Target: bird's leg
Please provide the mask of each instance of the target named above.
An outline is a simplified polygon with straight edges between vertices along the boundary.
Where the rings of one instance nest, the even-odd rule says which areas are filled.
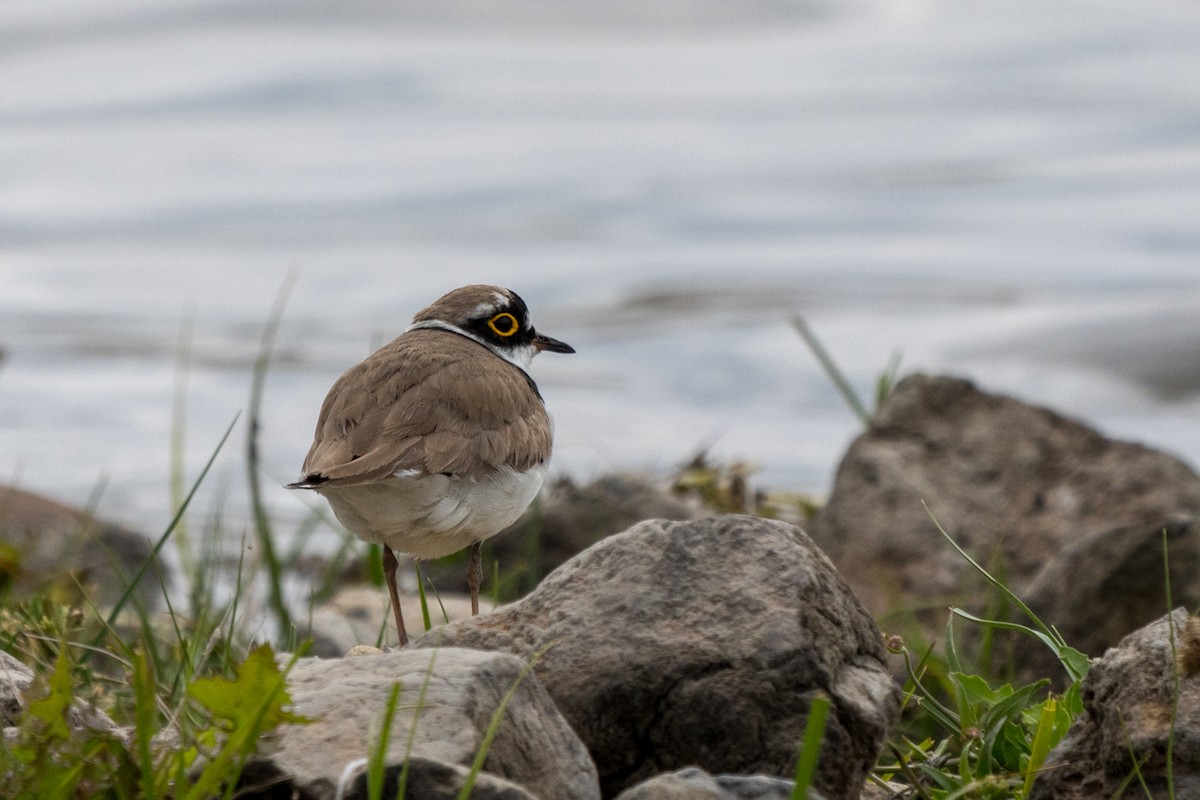
[[[408,639],[402,615],[396,579],[396,574],[398,563],[395,555],[389,545],[382,545],[383,553],[383,567],[385,578],[388,588],[399,640],[399,645],[403,647],[408,643]]]
[[[479,590],[481,585],[483,573],[482,562],[482,541],[477,541],[471,545],[467,575],[467,582],[470,593],[472,616],[478,615],[479,607]]]

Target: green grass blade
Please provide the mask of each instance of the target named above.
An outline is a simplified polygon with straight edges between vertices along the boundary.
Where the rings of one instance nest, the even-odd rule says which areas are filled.
[[[957,607],[951,607],[951,613],[977,624],[994,628],[1015,631],[1038,639],[1055,653],[1060,663],[1067,672],[1073,683],[1082,680],[1090,667],[1090,661],[1086,655],[1064,643],[1056,632],[1048,633],[1017,623],[1000,620],[983,619]]]
[[[237,617],[241,600],[241,591],[234,592],[229,607],[227,629],[230,633],[230,638],[237,629]],[[242,545],[239,549],[239,554],[235,581],[235,586],[242,586],[245,564],[246,551],[244,535],[243,536]],[[232,668],[232,648],[226,647],[223,654],[223,669],[227,671]]]
[[[367,546],[367,558],[366,562],[367,572],[367,579],[370,584],[377,587],[383,587],[385,584],[385,577],[382,562],[382,546],[378,544],[372,543]]]
[[[134,736],[142,793],[147,798],[157,797],[155,785],[155,768],[151,742],[157,716],[156,711],[155,682],[151,662],[143,650],[133,653],[133,687],[135,695],[135,717]]]
[[[903,653],[905,666],[912,688],[912,692],[916,697],[918,705],[942,727],[952,731],[958,731],[961,727],[956,713],[938,702],[934,693],[925,687],[922,681],[922,677],[925,673],[925,665],[932,655],[933,647],[931,643],[916,665],[913,665],[907,647]]]
[[[263,332],[259,353],[254,368],[249,405],[246,446],[247,483],[255,529],[258,539],[266,572],[269,603],[277,619],[279,641],[286,641],[292,629],[292,622],[283,591],[283,567],[276,553],[271,522],[262,496],[258,440],[261,406],[266,377],[276,335],[288,297],[298,274],[293,269],[284,279]]]
[[[958,652],[957,642],[953,625],[954,615],[952,612],[947,619],[944,648],[946,656],[946,664],[948,671],[961,673],[965,671],[962,665]]]
[[[423,574],[418,561],[413,560],[413,566],[416,574],[418,589],[418,594],[424,628],[426,632],[432,629],[431,619],[428,601],[425,589]]]
[[[849,381],[820,341],[812,331],[803,317],[796,315],[791,318],[792,326],[803,340],[833,383],[865,428],[870,425],[871,415],[854,390]]]
[[[953,539],[933,514],[927,503],[922,501],[925,510],[937,529],[958,553],[965,560],[995,588],[1005,596],[1016,606],[1041,630],[1051,638],[1057,640],[1057,634],[1044,624],[1024,602],[1001,581],[995,577]]]
[[[376,743],[371,752],[368,763],[367,776],[368,800],[382,800],[388,751],[393,723],[402,687],[400,682],[396,682],[392,686],[385,709],[381,729]]]
[[[415,744],[416,732],[422,711],[425,707],[427,693],[431,680],[438,651],[436,647],[430,651],[431,655],[419,693],[413,719],[406,742],[404,760],[399,777],[397,788],[396,800],[404,800],[407,790],[407,782],[412,751]]]
[[[927,503],[921,501],[927,513],[937,529],[958,553],[998,591],[1016,607],[1036,626],[1037,630],[1013,623],[1005,623],[994,620],[983,620],[959,609],[951,609],[954,613],[976,622],[1007,629],[1018,630],[1032,634],[1053,650],[1073,682],[1082,680],[1090,666],[1090,662],[1083,654],[1067,645],[1058,631],[1043,622],[1016,594],[978,562],[950,536],[933,514]]]
[[[1168,798],[1175,798],[1173,761],[1177,717],[1180,692],[1180,675],[1173,609],[1173,603],[1169,564],[1168,530],[1164,527],[1161,532],[1164,576],[1164,588],[1166,600],[1167,622],[1172,668],[1170,722],[1165,755],[1165,767]]]
[[[159,555],[165,543],[179,524],[199,487],[204,480],[236,424],[238,417],[235,415],[182,503],[161,537],[157,540],[150,554],[133,577],[121,597],[110,612],[103,629],[91,644],[97,646],[114,626],[119,615],[150,566]]]
[[[1040,708],[1037,724],[1031,740],[1028,764],[1025,775],[1023,788],[1026,797],[1031,790],[1034,782],[1049,753],[1065,734],[1070,722],[1069,715],[1063,713],[1065,709],[1057,698],[1051,697],[1044,701]]]
[[[1126,789],[1132,782],[1136,778],[1144,796],[1149,800],[1155,800],[1154,795],[1150,790],[1141,769],[1142,764],[1151,757],[1149,753],[1143,757],[1143,761],[1139,761],[1133,747],[1123,714],[1118,710],[1117,720],[1120,726],[1123,738],[1126,744],[1131,766],[1131,770],[1117,787],[1112,796],[1112,800],[1120,800],[1125,797]]]
[[[494,713],[471,767],[464,785],[457,796],[456,800],[469,800],[476,780],[486,760],[488,752],[498,730],[508,705],[511,701],[520,685],[530,673],[537,661],[554,645],[553,641],[536,652],[522,670],[502,699]]]
[[[876,413],[881,408],[891,393],[896,381],[902,357],[900,351],[894,351],[884,369],[876,381],[875,406]]]
[[[186,439],[187,384],[190,365],[194,315],[189,311],[181,324],[176,347],[176,360],[170,431],[169,462],[169,487],[170,507],[175,508],[181,505],[185,494],[186,480],[185,462]],[[192,575],[196,569],[196,560],[186,523],[182,520],[175,534],[175,544],[183,574]]]
[[[790,800],[807,800],[810,788],[815,778],[819,755],[831,705],[829,697],[819,692],[811,701],[794,776],[795,783]]]

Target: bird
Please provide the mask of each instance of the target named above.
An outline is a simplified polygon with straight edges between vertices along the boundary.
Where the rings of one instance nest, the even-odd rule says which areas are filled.
[[[553,445],[552,422],[536,384],[527,369],[538,352],[575,353],[573,346],[535,331],[525,302],[513,290],[479,283],[452,290],[415,315],[405,332],[342,374],[329,391],[321,407],[313,441],[302,466],[302,478],[286,488],[309,489],[323,496],[342,525],[359,539],[382,545],[384,572],[401,647],[408,642],[396,584],[397,550],[417,560],[438,558],[470,548],[467,576],[473,616],[478,614],[483,542],[515,522],[540,491]]]

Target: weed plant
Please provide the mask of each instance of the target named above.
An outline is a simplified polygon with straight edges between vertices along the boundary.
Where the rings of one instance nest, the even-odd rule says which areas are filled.
[[[888,639],[888,651],[904,657],[908,679],[904,689],[904,707],[919,726],[935,732],[917,739],[901,729],[893,733],[887,752],[874,771],[874,778],[882,784],[899,780],[906,787],[904,796],[935,800],[970,798],[1018,799],[1027,797],[1050,751],[1066,734],[1072,721],[1083,709],[1079,687],[1091,663],[1085,655],[1067,645],[1058,632],[1043,623],[1009,588],[970,556],[938,525],[945,539],[1000,594],[1023,613],[1032,625],[979,617],[954,607],[946,626],[944,655],[937,671],[944,677],[938,688],[925,682],[933,648],[927,649],[916,663],[900,637]],[[958,648],[954,620],[963,619],[986,630],[1014,630],[1037,639],[1052,649],[1070,681],[1065,693],[1051,692],[1049,678],[1014,687],[967,668]]]
[[[942,655],[936,653],[933,645],[923,646],[916,660],[901,636],[888,637],[887,650],[903,658],[908,678],[903,690],[904,722],[892,734],[885,753],[872,773],[872,779],[892,792],[894,797],[927,800],[957,800],[961,798],[993,798],[997,800],[1018,800],[1027,797],[1051,749],[1064,737],[1072,721],[1082,710],[1080,686],[1090,663],[1085,655],[1070,647],[1055,630],[1045,624],[997,577],[961,548],[934,519],[945,540],[970,564],[996,594],[995,617],[980,617],[956,607],[950,609]],[[1018,686],[995,679],[991,653],[992,631],[1012,631],[1038,639],[1055,653],[1070,682],[1064,693],[1052,692],[1048,678]],[[791,323],[863,427],[869,427],[873,416],[837,363],[804,319],[798,316]],[[980,650],[971,664],[958,650],[955,623],[958,619],[979,627],[983,634],[978,639]],[[895,353],[875,383],[874,411],[884,404],[897,378],[900,357]],[[1009,608],[1018,609],[1030,625],[1007,622]]]

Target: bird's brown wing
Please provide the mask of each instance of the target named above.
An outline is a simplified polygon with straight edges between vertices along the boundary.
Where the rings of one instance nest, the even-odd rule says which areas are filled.
[[[352,485],[386,480],[397,474],[419,475],[445,473],[479,478],[506,465],[522,472],[550,458],[552,426],[537,390],[526,373],[467,338],[446,331],[420,330],[407,332],[345,373],[332,387],[322,407],[313,444],[303,464],[304,477],[296,487]]]

